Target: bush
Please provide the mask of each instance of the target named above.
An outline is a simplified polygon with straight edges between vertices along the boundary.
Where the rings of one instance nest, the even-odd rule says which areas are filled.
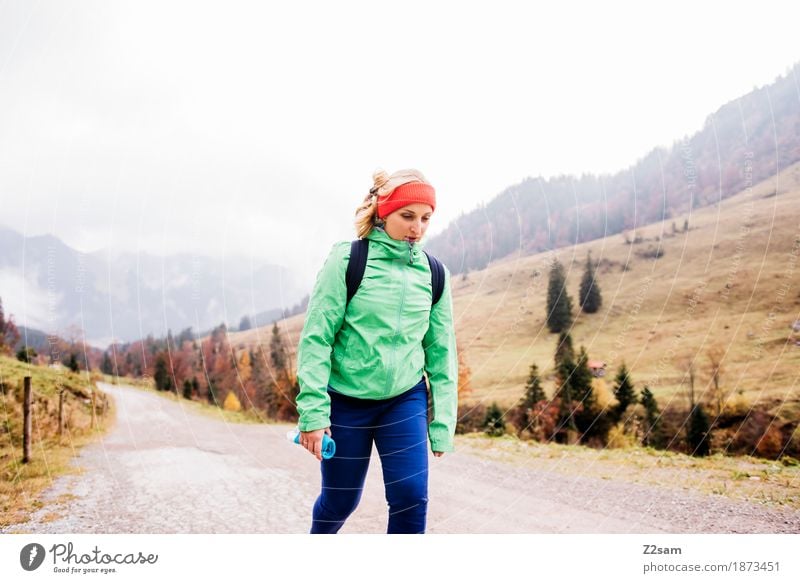
[[[483,431],[483,425],[486,415],[486,407],[479,403],[472,405],[459,404],[458,408],[456,430],[456,434],[463,434]]]
[[[635,436],[626,431],[624,423],[620,422],[612,426],[609,430],[607,440],[607,447],[610,449],[617,449],[631,447],[637,445],[637,440]]]
[[[489,435],[495,437],[502,436],[505,432],[505,425],[503,412],[494,401],[487,410],[483,423],[484,431]]]

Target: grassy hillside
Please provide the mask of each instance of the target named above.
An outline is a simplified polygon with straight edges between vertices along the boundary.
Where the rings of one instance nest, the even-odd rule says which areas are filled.
[[[626,362],[638,389],[648,383],[662,405],[686,396],[685,362],[693,362],[696,373],[695,389],[699,395],[709,386],[710,375],[707,351],[715,349],[723,354],[721,381],[724,390],[752,402],[769,399],[783,415],[800,413],[797,383],[800,348],[788,340],[800,307],[800,271],[797,264],[800,233],[800,164],[796,164],[771,180],[760,183],[714,206],[702,208],[674,220],[678,232],[673,234],[672,220],[648,226],[627,238],[641,242],[627,245],[624,234],[535,255],[513,254],[489,265],[486,269],[454,277],[453,288],[458,342],[472,371],[472,401],[498,401],[501,405],[510,406],[520,397],[530,365],[536,362],[547,379],[544,388],[552,395],[552,358],[557,336],[546,331],[545,308],[549,262],[554,254],[566,267],[569,291],[577,305],[578,289],[588,250],[599,264],[597,275],[604,302],[598,314],[579,316],[571,332],[576,349],[585,344],[591,358],[607,362],[607,386],[622,361]],[[232,344],[269,344],[271,330],[267,327],[233,334]],[[280,323],[295,348],[304,318],[304,313]],[[644,256],[657,248],[664,253],[657,261]],[[689,230],[682,233],[684,217],[689,223]]]
[[[86,444],[104,433],[113,419],[113,407],[101,392],[96,395],[96,427],[91,428],[91,391],[95,378],[82,374],[75,374],[64,369],[58,370],[26,364],[5,356],[0,356],[0,526],[20,521],[31,511],[42,506],[38,496],[60,474],[75,471],[68,461]],[[22,464],[23,399],[22,382],[23,376],[32,376],[32,423],[31,462]],[[65,390],[64,414],[65,428],[61,435],[57,435],[59,392]]]
[[[554,253],[566,267],[569,290],[577,306],[578,289],[588,250],[600,265],[597,275],[605,301],[597,314],[579,316],[571,332],[575,346],[585,345],[591,358],[606,361],[610,377],[624,359],[638,387],[648,384],[660,400],[683,397],[687,385],[685,359],[695,362],[697,392],[707,389],[710,377],[707,353],[710,349],[722,350],[722,387],[734,394],[741,393],[750,400],[773,399],[797,408],[797,367],[800,362],[800,348],[788,341],[800,304],[800,272],[797,264],[800,236],[800,165],[794,165],[778,177],[723,201],[720,205],[697,210],[687,217],[690,229],[682,233],[683,221],[676,219],[677,234],[672,234],[672,221],[651,225],[637,232],[642,242],[627,245],[622,234],[560,250]],[[544,326],[549,253],[525,257],[508,257],[454,285],[459,344],[464,348],[474,376],[475,398],[495,399],[508,406],[520,396],[528,368],[533,361],[547,374],[552,368],[552,356],[557,337]],[[657,248],[664,252],[657,261],[641,256]]]

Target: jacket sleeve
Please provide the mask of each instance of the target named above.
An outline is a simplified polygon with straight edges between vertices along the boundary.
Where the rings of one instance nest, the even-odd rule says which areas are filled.
[[[298,347],[298,362],[297,377],[300,390],[296,400],[296,404],[299,416],[298,428],[302,431],[310,431],[330,427],[330,398],[327,391],[331,368],[331,353],[335,338],[343,322],[346,306],[347,293],[345,275],[350,253],[350,243],[346,241],[334,244],[318,276],[309,301],[305,320]]]
[[[429,327],[423,339],[423,346],[425,353],[425,368],[428,378],[433,404],[433,419],[428,428],[432,451],[448,452],[454,450],[453,439],[457,417],[458,361],[453,317],[450,278],[450,274],[445,266],[445,283],[440,300],[431,310]]]

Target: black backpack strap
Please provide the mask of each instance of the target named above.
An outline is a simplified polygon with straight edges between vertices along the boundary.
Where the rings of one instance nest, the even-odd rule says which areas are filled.
[[[351,246],[351,251],[346,272],[347,298],[347,305],[357,291],[363,277],[365,270],[367,261],[369,242],[367,238],[352,241]]]
[[[443,266],[440,261],[426,251],[422,250],[428,258],[431,272],[432,294],[432,306],[436,304],[440,299],[444,289],[445,271]]]

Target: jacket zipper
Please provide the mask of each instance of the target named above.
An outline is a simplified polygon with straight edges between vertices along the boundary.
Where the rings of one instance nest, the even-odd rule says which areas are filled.
[[[407,279],[407,271],[403,265],[399,265],[402,274],[403,282],[399,307],[398,312],[397,326],[393,337],[391,365],[388,376],[388,381],[385,394],[387,395],[392,392],[392,386],[394,379],[394,369],[396,369],[396,347],[401,328],[402,313],[405,299]]]

